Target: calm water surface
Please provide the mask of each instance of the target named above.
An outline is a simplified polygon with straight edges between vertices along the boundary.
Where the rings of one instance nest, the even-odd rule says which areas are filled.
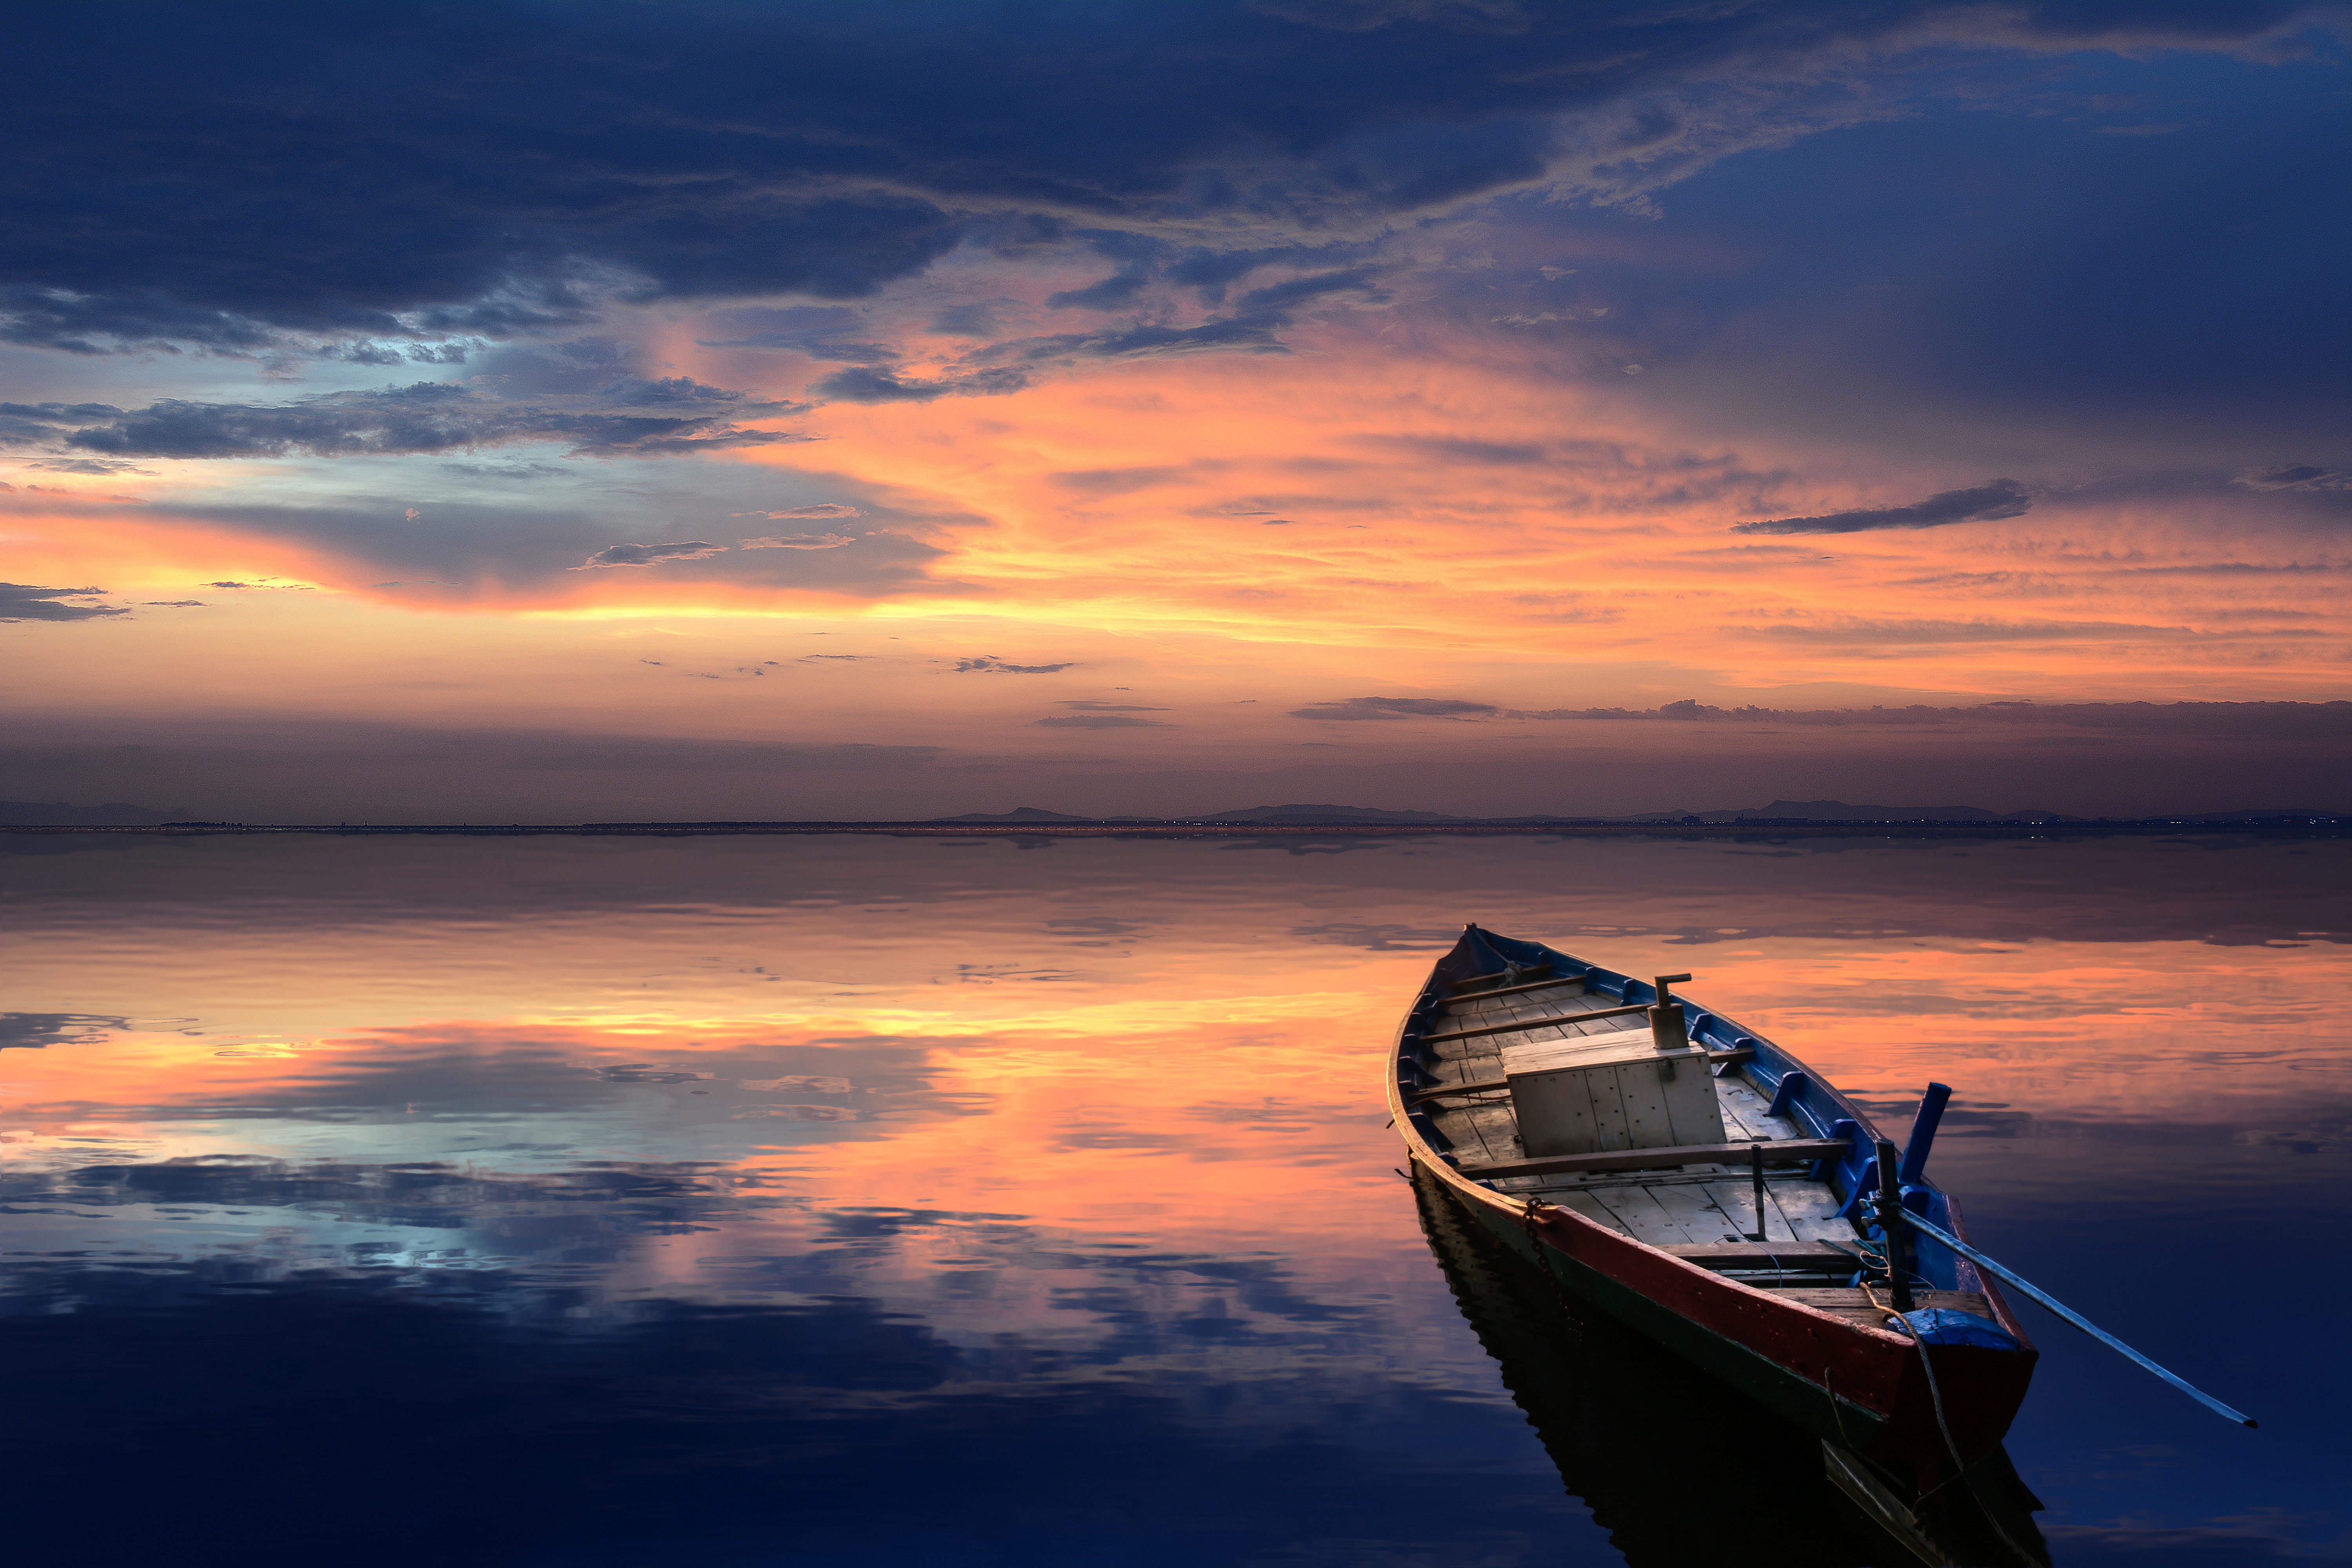
[[[1637,973],[1694,970],[1689,994],[1771,1034],[1895,1119],[1933,1075],[1958,1091],[1934,1163],[1984,1247],[2264,1423],[2236,1430],[2026,1305],[2045,1357],[2010,1446],[2060,1563],[2167,1565],[2342,1559],[2347,1543],[2344,1241],[2352,1095],[2342,1007],[2352,974],[2352,846],[2214,838],[2064,842],[947,841],[843,839],[5,841],[5,1352],[10,1532],[29,1561],[728,1565],[838,1558],[895,1563],[1593,1564],[1675,1561],[1643,1521],[1740,1497],[1739,1431],[1637,1411],[1564,1482],[1432,1259],[1378,1095],[1386,1044],[1429,962],[1469,919]],[[1745,1563],[1830,1561],[1829,1524],[1756,1487]],[[1590,1436],[1644,1384],[1619,1375],[1568,1415]]]

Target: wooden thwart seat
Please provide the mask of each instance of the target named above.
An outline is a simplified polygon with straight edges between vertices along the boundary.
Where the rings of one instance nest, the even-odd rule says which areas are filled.
[[[1446,999],[1448,1005],[1483,1000],[1491,997],[1503,997],[1570,985],[1583,985],[1588,976],[1579,973],[1538,980],[1533,982],[1457,994]]]
[[[1423,1043],[1432,1045],[1444,1042],[1552,1026],[1570,1026],[1638,1014],[1645,1015],[1651,1010],[1647,1005],[1641,1005],[1580,1012],[1426,1035],[1423,1037]]]
[[[1443,1098],[1506,1089],[1509,1087],[1507,1079],[1495,1079],[1454,1085],[1444,1085],[1414,1091],[1407,1097],[1407,1105],[1415,1105]]]
[[[1474,976],[1450,983],[1448,989],[1457,995],[1475,993],[1475,988],[1496,982],[1515,982],[1522,978],[1533,978],[1551,975],[1554,968],[1549,962],[1538,964],[1519,966]],[[1579,972],[1577,978],[1582,978],[1582,972]]]
[[[1616,1171],[1676,1167],[1697,1163],[1748,1164],[1758,1150],[1766,1163],[1804,1163],[1845,1155],[1851,1146],[1843,1140],[1814,1139],[1785,1139],[1769,1141],[1667,1146],[1573,1154],[1460,1167],[1461,1174],[1475,1179],[1549,1174],[1587,1171]]]
[[[1407,1096],[1407,1104],[1412,1106],[1459,1095],[1466,1095],[1503,1089],[1508,1087],[1507,1079],[1492,1079],[1449,1085],[1441,1085],[1412,1091]],[[1754,1053],[1749,1048],[1706,1052],[1710,1064],[1717,1067],[1750,1058]]]
[[[1739,1242],[1663,1245],[1659,1249],[1710,1269],[1769,1269],[1852,1272],[1863,1266],[1862,1260],[1850,1249],[1818,1241],[1786,1240],[1776,1242]]]

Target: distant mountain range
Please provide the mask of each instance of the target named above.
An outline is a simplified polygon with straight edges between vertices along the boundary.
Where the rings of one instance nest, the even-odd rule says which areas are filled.
[[[1277,806],[1260,806],[1214,814],[1213,820],[1267,824],[1313,824],[1338,821],[1354,821],[1402,824],[1462,822],[1465,819],[1435,813],[1331,805],[1294,804]]]
[[[1629,820],[1685,822],[1694,819],[1706,824],[1733,823],[1745,819],[1781,821],[1929,821],[1940,822],[2080,820],[2043,810],[1999,813],[1982,808],[1958,805],[1936,807],[1854,805],[1835,801],[1794,802],[1780,800],[1760,807],[1699,812],[1677,811],[1652,814]]]
[[[1541,816],[1483,818],[1335,805],[1296,804],[1259,806],[1175,818],[1079,816],[1028,806],[1003,813],[971,813],[933,821],[1018,825],[1162,822],[1299,826],[1361,824],[1411,825],[1673,824],[1732,825],[1741,823],[2068,823],[2093,819],[2048,811],[1996,812],[1974,806],[1894,806],[1827,801],[1795,802],[1780,800],[1759,807],[1703,811],[1681,809],[1612,817]],[[2158,815],[2204,821],[2246,821],[2336,815],[2315,809],[2270,808]]]
[[[930,820],[934,822],[1013,825],[1166,822],[1200,822],[1290,825],[1320,825],[1354,822],[1370,823],[1447,825],[1480,820],[1428,812],[1399,811],[1331,805],[1288,805],[1276,806],[1259,806],[1193,816],[1154,818],[1137,816],[1086,817],[1026,806],[1003,813],[970,813]]]
[[[1104,819],[1068,815],[1030,806],[1024,806],[1003,813],[971,813],[928,820],[943,823],[964,822],[1003,824],[1087,823]]]
[[[999,814],[972,813],[931,820],[944,823],[1040,824],[1064,823],[1171,821],[1293,825],[1320,825],[1354,822],[1397,824],[1457,824],[1478,820],[1428,812],[1397,811],[1344,805],[1296,804],[1276,806],[1260,806],[1176,818],[1150,818],[1135,816],[1096,818],[1071,816],[1027,806]]]
[[[120,802],[90,806],[77,806],[65,803],[0,802],[0,826],[155,826],[194,820],[192,814],[184,809],[164,812]]]
[[[1263,805],[1188,816],[1085,816],[1026,805],[1003,813],[976,812],[929,819],[926,825],[1150,826],[1236,826],[1301,827],[1351,825],[1396,827],[1700,825],[1704,826],[1900,823],[1948,825],[2189,821],[2216,823],[2337,818],[2347,814],[2315,809],[2262,808],[2094,819],[2040,810],[1999,813],[1974,806],[1893,806],[1827,801],[1781,801],[1757,807],[1706,811],[1673,810],[1619,816],[1535,816],[1477,817],[1325,804]],[[0,802],[0,827],[142,827],[223,826],[198,822],[186,810],[161,811],[121,802],[82,807],[64,803]],[[673,819],[629,824],[581,824],[589,828],[688,826],[695,824]],[[763,826],[759,822],[699,823],[700,826],[740,827]],[[764,826],[811,827],[824,825],[775,821]],[[541,825],[532,831],[566,831],[559,825]],[[409,831],[436,831],[421,824]]]

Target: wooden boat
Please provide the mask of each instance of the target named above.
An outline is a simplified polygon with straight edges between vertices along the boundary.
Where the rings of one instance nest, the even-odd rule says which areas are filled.
[[[1457,1305],[1559,1473],[1565,1490],[1582,1500],[1631,1568],[1737,1563],[1741,1568],[1886,1568],[1906,1563],[1945,1568],[2049,1568],[2050,1555],[2032,1515],[2043,1507],[2000,1450],[1970,1469],[1965,1482],[1923,1497],[1896,1490],[1853,1457],[1839,1454],[1775,1413],[1587,1305],[1563,1294],[1449,1198],[1440,1179],[1421,1166],[1412,1182],[1424,1234]],[[1696,1432],[1738,1453],[1735,1475],[1695,1485],[1691,1466],[1660,1460],[1687,1449]],[[1769,1528],[1759,1528],[1760,1500],[1769,1500]]]
[[[1874,1202],[1899,1204],[1967,1244],[1958,1205],[1924,1174],[1946,1091],[1934,1085],[1899,1156],[1858,1106],[1772,1041],[1711,1009],[1673,1000],[1669,975],[1646,984],[1538,944],[1470,928],[1434,968],[1402,1026],[1387,1079],[1389,1102],[1414,1164],[1471,1217],[1565,1293],[1639,1331],[1826,1442],[1833,1477],[1851,1495],[1878,1488],[1917,1498],[1994,1461],[2038,1355],[1996,1285],[1965,1258],[1897,1224],[1895,1269]],[[1718,1136],[1675,1142],[1674,1123],[1707,1128],[1719,1114]],[[1563,1120],[1564,1085],[1575,1086],[1575,1113]]]

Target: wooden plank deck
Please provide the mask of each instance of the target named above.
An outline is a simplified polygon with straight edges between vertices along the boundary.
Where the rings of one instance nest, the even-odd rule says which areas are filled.
[[[1685,1247],[1745,1243],[1756,1229],[1752,1176],[1745,1159],[1664,1170],[1573,1172],[1490,1178],[1489,1185],[1513,1197],[1538,1196],[1650,1245]],[[1853,1244],[1857,1233],[1852,1222],[1838,1216],[1838,1201],[1827,1184],[1810,1181],[1802,1169],[1778,1163],[1766,1171],[1766,1242]],[[1474,994],[1455,999],[1447,1011],[1452,1017],[1487,1022],[1516,1018],[1549,1021],[1554,1037],[1647,1030],[1632,1017],[1577,1025],[1577,1015],[1615,1005],[1613,997],[1565,986],[1500,997]],[[1474,1100],[1436,1101],[1427,1109],[1465,1167],[1524,1163],[1508,1096],[1492,1092]],[[1728,1139],[1792,1141],[1809,1136],[1791,1118],[1766,1116],[1769,1099],[1738,1069],[1714,1080]],[[1432,1076],[1444,1084],[1500,1084],[1500,1043],[1537,1037],[1507,1034],[1433,1047]],[[1867,1311],[1867,1303],[1856,1295],[1854,1310]]]

